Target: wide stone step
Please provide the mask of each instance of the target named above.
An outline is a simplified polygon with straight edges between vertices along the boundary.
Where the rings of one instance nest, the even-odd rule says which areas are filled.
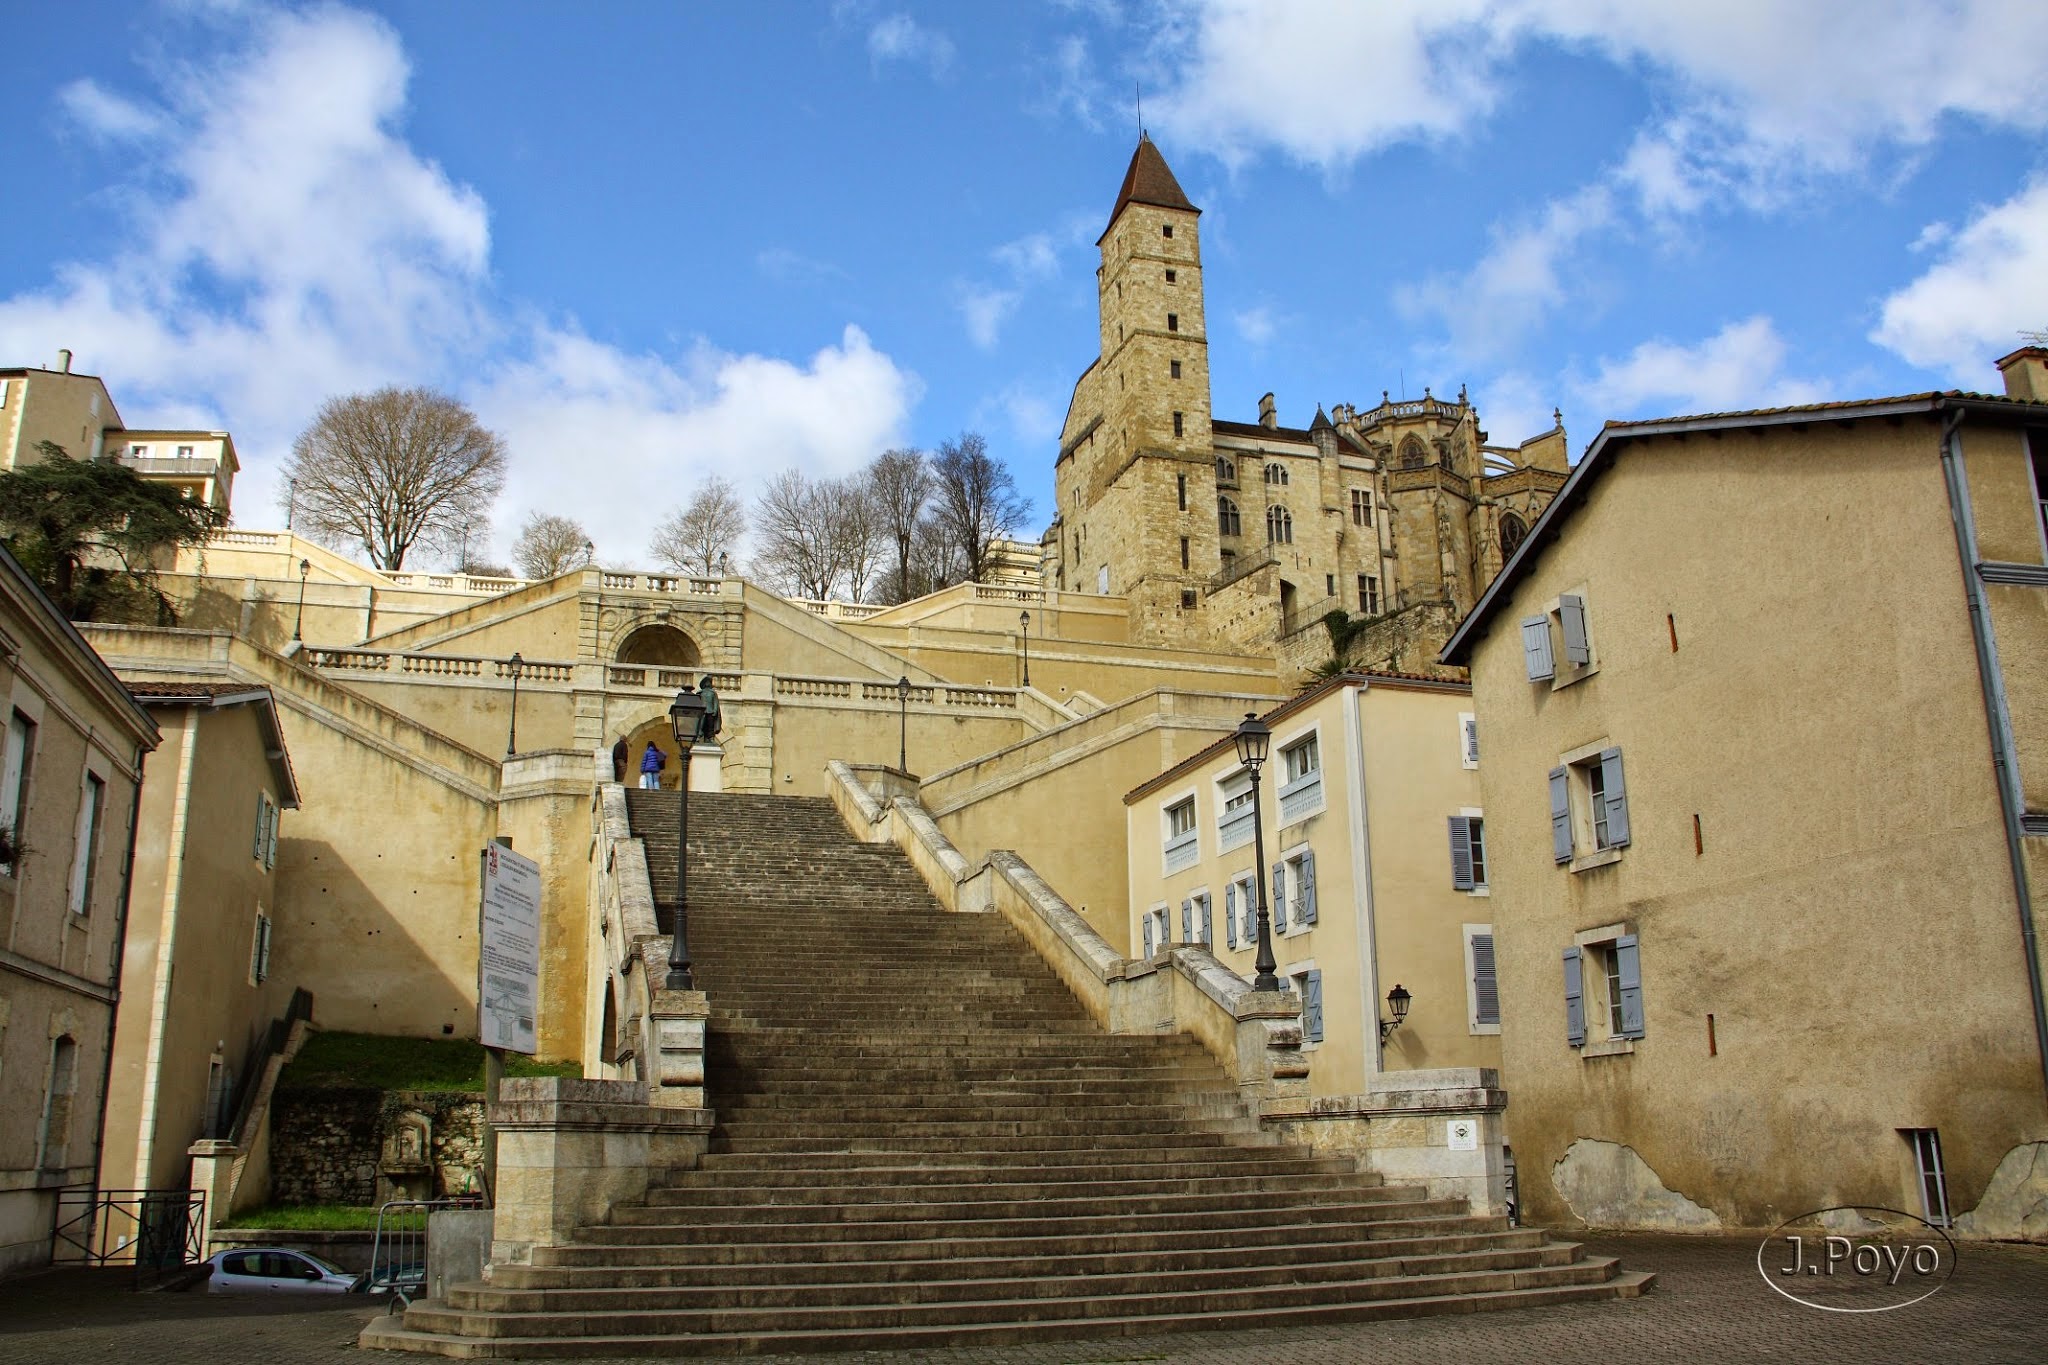
[[[643,1206],[622,1206],[612,1210],[612,1227],[792,1223],[934,1223],[948,1220],[973,1225],[997,1220],[1102,1217],[1097,1211],[1112,1207],[1118,1220],[1158,1215],[1248,1213],[1260,1216],[1293,1216],[1318,1206],[1312,1201],[1333,1199],[1339,1190],[1286,1191],[1253,1189],[1237,1191],[1119,1193],[1113,1202],[1085,1191],[971,1199],[820,1200],[799,1202],[771,1200],[662,1201]],[[1340,1191],[1353,1208],[1374,1203],[1412,1213],[1421,1201],[1418,1191],[1383,1188]]]
[[[1269,1313],[1292,1308],[1317,1309],[1339,1304],[1355,1306],[1418,1297],[1464,1296],[1606,1284],[1617,1270],[1612,1258],[1588,1257],[1571,1263],[1499,1270],[1463,1270],[1434,1275],[1361,1277],[1320,1283],[1169,1289],[1146,1292],[835,1306],[789,1305],[766,1310],[739,1308],[656,1308],[601,1313],[595,1323],[580,1313],[465,1311],[450,1307],[421,1306],[406,1313],[407,1327],[422,1331],[493,1337],[587,1336],[594,1325],[606,1336],[661,1337],[825,1331],[845,1333],[1000,1324],[1085,1323],[1127,1319]]]
[[[1320,1193],[1336,1188],[1329,1173],[1319,1171],[1292,1174],[1204,1175],[1155,1179],[983,1182],[959,1182],[953,1185],[846,1180],[833,1184],[743,1184],[733,1179],[695,1185],[668,1184],[650,1189],[646,1208],[779,1204],[793,1206],[846,1203],[951,1202],[965,1195],[941,1200],[944,1191],[970,1191],[981,1200],[1087,1200],[1102,1204],[1111,1200],[1210,1195],[1282,1196],[1302,1192]],[[1385,1189],[1362,1175],[1360,1188]],[[621,1207],[616,1214],[648,1211]]]
[[[1282,1147],[1242,1150],[1244,1158],[1230,1161],[1084,1162],[1078,1160],[1056,1164],[873,1164],[858,1167],[842,1156],[806,1167],[789,1158],[761,1159],[756,1165],[729,1155],[701,1169],[660,1173],[648,1196],[651,1202],[664,1190],[708,1188],[731,1190],[833,1188],[884,1190],[958,1186],[991,1189],[1022,1186],[1054,1188],[1082,1184],[1178,1185],[1192,1183],[1214,1183],[1227,1186],[1278,1178],[1332,1179],[1371,1185],[1383,1184],[1381,1176],[1356,1170],[1349,1159],[1299,1157]]]

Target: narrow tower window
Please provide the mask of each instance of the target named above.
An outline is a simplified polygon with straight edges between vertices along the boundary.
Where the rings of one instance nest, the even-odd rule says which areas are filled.
[[[1162,236],[1169,239],[1173,237],[1173,228],[1172,224],[1164,224],[1162,227]]]
[[[1179,380],[1182,376],[1182,369],[1180,360],[1172,360],[1170,363],[1170,378]]]
[[[1177,278],[1176,271],[1171,268],[1167,268],[1164,273],[1165,282],[1168,284],[1174,284]]]
[[[1170,312],[1167,316],[1167,329],[1172,332],[1178,332],[1178,315]]]
[[[1183,413],[1177,411],[1172,414],[1173,420],[1173,434],[1177,437],[1184,435],[1184,418]]]
[[[1184,512],[1187,508],[1187,478],[1185,474],[1177,475],[1177,497],[1178,509]]]

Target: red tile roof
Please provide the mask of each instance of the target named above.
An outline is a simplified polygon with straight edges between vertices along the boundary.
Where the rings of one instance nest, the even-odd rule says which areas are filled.
[[[1134,203],[1200,213],[1188,199],[1156,146],[1149,138],[1142,136],[1134,152],[1109,221],[1112,226],[1127,205]]]

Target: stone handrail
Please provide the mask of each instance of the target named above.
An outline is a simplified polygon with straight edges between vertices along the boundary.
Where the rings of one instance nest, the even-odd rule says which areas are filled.
[[[725,595],[728,591],[727,584],[732,583],[731,592],[738,593],[738,578],[604,570],[599,583],[605,589],[703,596]]]
[[[866,843],[894,843],[907,854],[942,905],[959,913],[1002,913],[1109,1033],[1184,1032],[1199,1041],[1230,1072],[1250,1113],[1306,1100],[1308,1064],[1301,1051],[1300,999],[1294,992],[1257,992],[1202,947],[1177,947],[1140,963],[1124,959],[1015,852],[995,850],[978,866],[969,864],[912,794],[915,780],[892,770],[853,766],[835,760],[827,764],[829,795],[849,830]]]
[[[976,600],[1027,603],[1044,603],[1046,596],[1044,590],[1036,588],[1024,588],[993,584],[975,583],[972,587],[972,595]]]
[[[1230,565],[1213,576],[1208,583],[1208,591],[1213,593],[1267,566],[1277,564],[1277,555],[1269,546],[1254,553],[1242,554]]]

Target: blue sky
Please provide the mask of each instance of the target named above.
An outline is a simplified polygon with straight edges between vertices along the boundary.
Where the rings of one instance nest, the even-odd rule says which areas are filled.
[[[866,0],[710,5],[74,3],[17,14],[4,89],[11,212],[0,219],[0,364],[49,364],[60,345],[107,381],[130,424],[227,426],[245,457],[236,521],[274,526],[277,460],[325,397],[396,381],[454,391],[511,442],[514,468],[496,527],[500,549],[532,509],[576,515],[612,564],[642,563],[653,523],[714,472],[748,487],[785,466],[840,475],[884,448],[982,430],[1045,521],[1059,424],[1074,378],[1095,355],[1094,248],[1136,136],[1135,88],[1152,135],[1200,207],[1216,414],[1248,421],[1268,389],[1291,424],[1324,405],[1467,386],[1496,442],[1523,440],[1561,406],[1576,454],[1604,420],[1957,386],[1997,390],[1993,360],[2048,323],[2048,11],[2038,0],[1067,0],[969,5]]]

